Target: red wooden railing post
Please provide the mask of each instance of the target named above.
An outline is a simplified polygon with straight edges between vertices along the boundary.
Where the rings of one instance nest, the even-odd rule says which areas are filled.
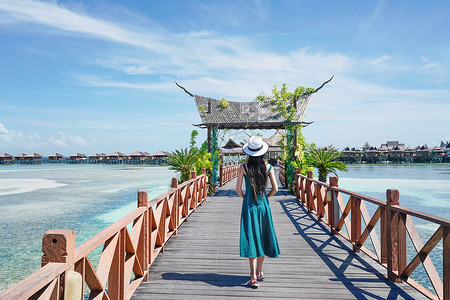
[[[74,265],[75,236],[75,232],[72,230],[57,229],[48,231],[44,235],[42,241],[42,248],[43,254],[41,262],[42,267],[49,263],[67,263],[67,271],[69,266],[70,265]],[[59,295],[63,295],[64,280],[64,276],[61,276],[59,283]]]
[[[72,230],[57,229],[48,231],[44,234],[42,242],[42,249],[43,253],[42,260],[42,266],[43,266],[50,262],[61,263],[74,264],[75,234],[76,233]]]
[[[399,206],[399,191],[396,189],[388,189],[386,192],[387,203],[386,214],[387,227],[386,225],[387,237],[387,264],[388,278],[392,281],[397,282],[401,282],[399,275],[398,277],[399,266],[406,266],[406,231],[398,226],[402,221],[398,213],[392,210],[392,206]],[[398,255],[403,255],[404,252],[404,257]]]
[[[355,252],[359,252],[359,247],[356,246],[356,244],[359,239],[361,235],[361,211],[360,209],[361,199],[360,199],[356,197],[351,197],[351,241],[353,244],[353,251]]]
[[[443,299],[446,300],[450,300],[450,227],[448,227],[444,226],[443,231]]]
[[[296,186],[295,185],[296,197],[297,201],[301,200],[300,199],[300,168],[298,168],[296,169],[295,180],[295,184]]]
[[[307,180],[306,183],[307,201],[307,207],[309,211],[313,210],[314,208],[312,193],[311,188],[312,190],[312,184],[310,180]],[[312,179],[313,177],[313,173],[312,171],[308,171],[307,173],[307,177],[308,179]]]
[[[331,199],[328,199],[328,213],[329,223],[331,230],[331,234],[334,235],[338,234],[338,233],[335,228],[337,227],[340,218],[339,217],[339,206],[337,202],[337,199],[336,194],[333,190],[333,188],[337,188],[338,186],[338,178],[336,177],[330,177],[330,185]]]
[[[137,195],[138,201],[138,207],[144,207],[148,209],[144,213],[141,234],[137,248],[137,257],[139,261],[141,266],[144,268],[144,272],[148,270],[148,267],[150,263],[148,254],[149,252],[149,239],[150,241],[149,232],[149,224],[148,219],[149,221],[148,208],[148,191],[144,190],[139,190]],[[148,279],[148,271],[144,277],[144,280],[147,281]]]
[[[223,175],[224,177],[223,171],[223,167],[224,166],[220,165],[219,178],[219,185],[222,186],[223,186]]]
[[[203,179],[204,180],[203,183],[204,181],[203,188],[203,194],[202,198],[206,201],[207,193],[207,188],[206,184],[207,186],[206,177],[206,169],[204,168],[202,168],[202,174],[205,175]]]
[[[381,264],[387,264],[387,252],[388,254],[387,241],[388,238],[387,233],[387,227],[388,229],[387,222],[387,208],[382,207],[381,209],[380,222],[380,235],[381,235],[380,239],[381,257],[381,261],[380,259]]]

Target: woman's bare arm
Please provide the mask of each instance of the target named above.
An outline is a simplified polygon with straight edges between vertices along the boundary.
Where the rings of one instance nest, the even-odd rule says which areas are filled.
[[[270,182],[271,182],[272,189],[267,195],[268,198],[272,196],[278,192],[278,188],[274,172],[274,169],[272,168],[269,173]]]
[[[241,165],[238,172],[238,177],[236,185],[236,191],[240,197],[244,198],[244,195],[242,191],[242,183],[243,179],[244,171],[243,165]]]

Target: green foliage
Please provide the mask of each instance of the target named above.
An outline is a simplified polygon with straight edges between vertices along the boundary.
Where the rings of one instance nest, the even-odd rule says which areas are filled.
[[[196,143],[196,141],[195,140],[198,135],[198,131],[194,130],[191,132],[190,145],[190,149],[194,148]]]
[[[218,107],[220,111],[222,111],[226,108],[229,107],[229,102],[225,100],[227,99],[225,97],[221,97],[223,98],[217,103],[217,107]]]
[[[181,183],[190,179],[191,172],[194,170],[194,163],[196,162],[198,153],[197,149],[186,149],[176,150],[169,155],[166,160],[170,167],[169,168],[176,171],[180,172],[181,175],[179,181]]]
[[[268,103],[273,106],[272,111],[280,113],[287,122],[286,127],[286,134],[280,142],[279,145],[282,151],[280,158],[285,164],[286,168],[286,176],[289,178],[288,183],[290,185],[293,180],[295,171],[299,167],[301,174],[307,175],[306,172],[313,169],[306,163],[304,152],[308,145],[301,133],[302,126],[298,124],[290,124],[289,122],[294,121],[297,111],[294,102],[302,98],[302,96],[314,93],[315,89],[297,86],[294,92],[289,92],[286,84],[283,84],[282,88],[278,89],[278,85],[274,85],[271,96],[260,96],[256,97],[256,101],[261,102]],[[287,186],[290,190],[293,187]],[[296,137],[294,134],[296,131]]]
[[[205,141],[202,145],[200,149],[198,150],[197,159],[195,163],[194,164],[196,171],[197,175],[201,174],[201,171],[204,167],[209,172],[212,168],[212,163],[210,159],[212,154],[208,152],[207,146],[207,142]]]
[[[334,173],[337,177],[336,172],[337,170],[342,171],[348,171],[345,163],[335,160],[340,157],[341,157],[341,153],[334,148],[328,150],[324,148],[318,148],[314,146],[309,146],[306,157],[306,161],[308,165],[317,169],[319,174],[319,180],[325,183],[329,173]]]
[[[202,115],[205,115],[207,113],[205,107],[201,105],[199,105],[198,108]]]

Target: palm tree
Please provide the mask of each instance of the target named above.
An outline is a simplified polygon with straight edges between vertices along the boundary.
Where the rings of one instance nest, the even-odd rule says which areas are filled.
[[[317,169],[319,173],[319,181],[326,182],[327,177],[328,173],[333,173],[336,175],[336,170],[343,171],[348,171],[345,163],[335,160],[341,156],[339,151],[332,147],[330,149],[322,148],[317,148],[313,146],[309,148],[306,154],[306,161],[308,165],[313,167]]]
[[[166,159],[166,162],[170,165],[169,169],[177,171],[181,173],[180,182],[183,182],[189,180],[191,175],[191,172],[195,170],[194,164],[197,159],[197,149],[189,149],[185,148],[187,149],[176,150],[170,154]]]

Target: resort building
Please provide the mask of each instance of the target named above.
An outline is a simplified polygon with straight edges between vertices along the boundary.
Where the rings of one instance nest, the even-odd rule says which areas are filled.
[[[450,162],[450,142],[441,142],[440,146],[432,148],[428,147],[428,145],[418,146],[414,148],[407,147],[397,141],[389,141],[385,144],[381,144],[380,148],[373,147],[367,143],[361,148],[363,149],[346,147],[341,152],[342,156],[339,160],[349,163],[429,163]]]
[[[146,158],[144,152],[138,151],[136,151],[128,155],[128,159],[131,160],[144,160]]]
[[[0,153],[0,163],[12,163],[13,159],[13,156],[7,153]]]
[[[14,156],[14,160],[17,161],[24,161],[26,160],[26,156],[28,156],[24,153],[19,153],[19,154]]]
[[[86,158],[86,155],[83,153],[75,153],[70,155],[70,160],[74,160],[78,161],[87,159]]]
[[[123,153],[116,151],[114,152],[113,152],[107,155],[107,159],[110,160],[123,160],[125,156]]]
[[[48,157],[49,160],[52,161],[59,161],[64,160],[63,155],[59,153],[52,153],[54,154],[50,154]]]
[[[169,152],[164,151],[160,150],[152,154],[151,155],[152,159],[155,160],[164,160],[167,156],[168,158]]]
[[[42,155],[41,155],[37,153],[33,153],[29,154],[25,156],[25,160],[33,162],[38,162],[42,161]]]

